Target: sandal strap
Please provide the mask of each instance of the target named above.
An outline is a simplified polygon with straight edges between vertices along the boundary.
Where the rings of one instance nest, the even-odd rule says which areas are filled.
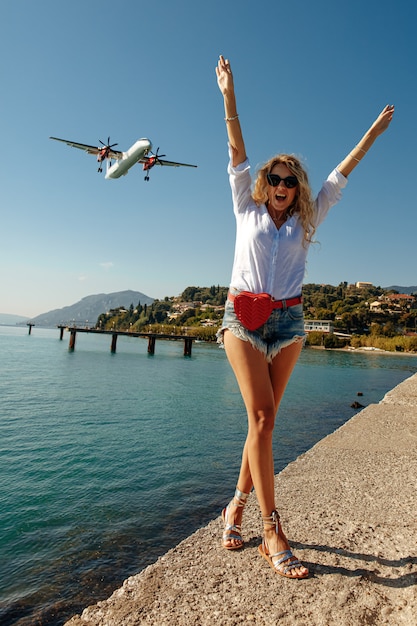
[[[275,528],[277,535],[279,531],[279,527],[280,517],[277,511],[278,510],[273,510],[270,516],[264,516],[262,517],[264,525],[264,526],[275,527]]]
[[[239,525],[226,524],[225,529],[224,527],[223,539],[232,538],[236,539],[237,538],[241,538],[241,526]]]
[[[293,569],[295,569],[298,567],[302,567],[302,563],[295,557],[291,550],[286,550],[269,555],[273,564],[275,569],[279,569],[281,571],[286,574]],[[293,559],[286,565],[280,566],[286,561],[290,561],[288,560]],[[274,558],[281,557],[278,561],[274,561]]]
[[[271,559],[278,557],[282,555],[284,556],[274,563],[275,565],[279,565],[285,561],[295,556],[293,554],[290,550],[286,550],[284,551],[278,552],[272,555],[270,555]]]
[[[239,507],[243,507],[246,503],[247,499],[249,495],[248,493],[245,493],[236,488],[235,492],[234,497],[231,502],[234,506]],[[233,501],[236,499],[237,503]]]

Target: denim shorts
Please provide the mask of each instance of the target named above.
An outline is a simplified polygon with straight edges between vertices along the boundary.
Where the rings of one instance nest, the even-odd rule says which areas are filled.
[[[254,331],[250,331],[243,326],[236,316],[234,309],[234,304],[228,299],[225,305],[225,311],[221,327],[217,334],[217,341],[223,348],[223,334],[226,329],[241,340],[248,341],[257,349],[265,355],[267,361],[271,362],[273,359],[282,349],[295,342],[304,342],[305,338],[303,306],[302,303],[289,307],[284,306],[282,309],[274,309],[265,324]]]

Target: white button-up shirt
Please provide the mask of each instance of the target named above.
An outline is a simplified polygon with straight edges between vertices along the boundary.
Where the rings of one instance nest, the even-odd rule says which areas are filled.
[[[291,216],[278,230],[264,205],[257,206],[251,195],[251,178],[249,161],[247,160],[235,168],[229,163],[228,172],[232,191],[233,205],[237,225],[234,261],[230,286],[240,291],[244,290],[256,293],[266,292],[278,300],[287,299],[301,295],[308,249],[308,244],[304,243],[304,231],[298,213]],[[314,223],[316,227],[323,221],[329,210],[341,197],[341,190],[347,183],[347,179],[335,168],[324,183],[315,201],[315,218]]]

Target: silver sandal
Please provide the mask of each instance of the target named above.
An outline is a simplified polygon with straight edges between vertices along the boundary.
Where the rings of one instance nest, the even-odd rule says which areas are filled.
[[[266,540],[264,537],[262,543],[258,548],[260,554],[269,564],[276,573],[286,578],[295,579],[303,579],[309,576],[308,570],[302,574],[291,574],[292,571],[301,567],[307,569],[293,554],[290,549],[278,552],[274,554],[270,554],[267,545]],[[263,517],[264,526],[275,527],[275,532],[279,535],[279,524],[280,520],[278,512],[275,509],[270,516]]]
[[[244,544],[241,534],[241,524],[231,524],[227,523],[229,510],[231,506],[244,508],[249,494],[243,492],[236,488],[234,497],[227,506],[222,510],[222,519],[225,525],[224,531],[222,537],[222,544],[225,549],[232,550],[241,549]],[[239,542],[238,545],[225,545],[225,542],[230,542],[235,541]]]

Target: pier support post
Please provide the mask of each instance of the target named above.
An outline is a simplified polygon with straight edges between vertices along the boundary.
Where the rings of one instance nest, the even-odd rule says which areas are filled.
[[[148,354],[149,354],[153,355],[155,351],[155,344],[156,340],[155,337],[149,337],[148,340]]]
[[[32,327],[36,324],[31,323],[27,323],[28,329],[28,334],[31,335]]]
[[[112,335],[111,348],[111,353],[116,353],[116,349],[117,339],[118,336],[117,333],[115,333]]]
[[[70,351],[73,351],[75,347],[76,337],[76,331],[72,329],[71,329],[70,333],[69,348]]]
[[[60,335],[59,339],[62,340],[63,338],[64,331],[64,327],[62,326],[58,327],[60,328]]]
[[[184,356],[191,356],[192,350],[192,339],[188,337],[185,337],[184,342]]]

